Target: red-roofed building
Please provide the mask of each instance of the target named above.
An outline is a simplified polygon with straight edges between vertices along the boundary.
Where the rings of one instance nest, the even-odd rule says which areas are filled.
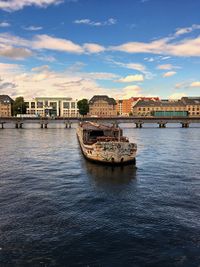
[[[130,99],[116,100],[117,105],[117,109],[118,115],[122,115],[127,116],[131,114],[132,114],[133,110],[133,106],[140,100],[148,100],[146,101],[151,100],[156,101],[160,100],[159,97],[131,97]]]

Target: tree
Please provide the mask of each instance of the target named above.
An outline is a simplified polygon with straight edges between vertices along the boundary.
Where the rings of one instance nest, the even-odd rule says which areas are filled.
[[[16,116],[18,114],[26,114],[26,106],[24,100],[24,98],[20,96],[21,97],[17,97],[14,102],[13,105],[13,115]]]
[[[79,113],[84,116],[85,115],[89,112],[89,104],[87,99],[81,99],[83,100],[79,100],[77,103],[77,106],[79,110]]]

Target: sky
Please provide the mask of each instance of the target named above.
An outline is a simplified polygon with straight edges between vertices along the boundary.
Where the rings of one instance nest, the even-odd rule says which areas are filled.
[[[117,99],[125,99],[138,96],[157,96],[163,99],[169,98],[178,99],[184,96],[200,96],[200,0],[62,0],[0,0],[0,94],[7,94],[14,98],[21,95],[27,100],[38,96],[63,97],[71,97],[75,99],[90,98],[97,94],[104,94]]]

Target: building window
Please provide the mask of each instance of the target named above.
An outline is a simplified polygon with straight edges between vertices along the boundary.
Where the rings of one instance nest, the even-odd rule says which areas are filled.
[[[37,102],[37,108],[43,108],[43,102]]]
[[[57,102],[50,102],[50,105],[53,109],[57,109]]]
[[[26,109],[27,108],[29,108],[29,102],[25,102]]]
[[[75,109],[76,105],[75,106],[75,102],[71,102],[71,108],[74,109]]]
[[[70,104],[69,102],[64,102],[63,105],[64,110],[65,109],[69,109],[70,107],[69,103]]]
[[[35,108],[35,102],[31,102],[31,108]]]

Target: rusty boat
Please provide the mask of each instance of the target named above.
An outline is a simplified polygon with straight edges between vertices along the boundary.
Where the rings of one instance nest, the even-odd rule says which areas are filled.
[[[136,162],[135,156],[136,158],[137,145],[134,143],[130,143],[128,138],[123,136],[123,130],[117,126],[112,125],[107,125],[99,124],[92,122],[85,122],[81,122],[77,128],[77,135],[83,155],[89,160],[99,163],[115,165],[119,165],[132,163],[135,164]]]

